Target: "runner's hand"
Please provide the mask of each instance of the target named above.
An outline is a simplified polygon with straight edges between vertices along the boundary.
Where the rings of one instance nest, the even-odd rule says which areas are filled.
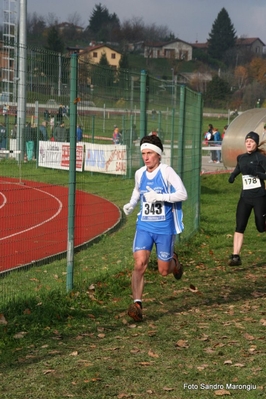
[[[148,186],[145,188],[149,191],[146,193],[144,193],[145,200],[150,203],[153,203],[157,201],[163,201],[163,194],[159,194],[155,192],[155,191]]]
[[[125,204],[123,208],[123,210],[125,214],[126,215],[128,216],[129,215],[133,212],[134,208],[130,203],[126,204]]]
[[[234,183],[235,177],[231,174],[228,180],[229,183]]]

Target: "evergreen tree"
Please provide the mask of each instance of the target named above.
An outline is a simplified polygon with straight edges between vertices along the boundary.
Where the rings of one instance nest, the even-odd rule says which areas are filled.
[[[119,68],[124,69],[129,69],[129,64],[128,55],[124,53],[124,55],[123,53],[119,62]]]
[[[208,53],[211,57],[215,59],[222,60],[224,55],[226,51],[235,46],[236,38],[236,32],[228,14],[225,8],[222,8],[214,22],[212,26],[211,34],[209,32],[208,47]]]
[[[54,26],[52,26],[49,30],[47,38],[47,49],[58,53],[63,53],[64,51],[64,43],[61,37],[60,36],[58,29]]]
[[[229,99],[231,92],[229,84],[224,80],[222,79],[217,75],[213,77],[212,81],[208,83],[206,92],[204,98],[205,96],[205,104],[209,106],[211,105],[222,106],[223,106],[228,99]]]
[[[105,41],[104,42],[112,40],[112,33],[120,29],[120,23],[119,19],[116,14],[110,14],[107,8],[99,4],[95,5],[89,20],[89,24],[86,30],[90,32],[95,40]]]
[[[59,54],[63,53],[65,48],[64,43],[60,36],[59,32],[56,26],[52,26],[49,30],[48,32],[46,49],[52,52],[47,59],[45,65],[45,71],[44,71],[47,76],[49,76],[50,81],[54,82],[54,83],[58,81],[58,76],[60,68],[59,65]]]
[[[99,65],[104,66],[110,66],[110,65],[107,59],[106,53],[104,53],[106,52],[102,53],[99,63]]]

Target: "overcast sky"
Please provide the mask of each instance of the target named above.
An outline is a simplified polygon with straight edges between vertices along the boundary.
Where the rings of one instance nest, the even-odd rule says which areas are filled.
[[[141,18],[145,24],[155,24],[159,26],[167,26],[172,33],[177,37],[188,42],[205,42],[209,35],[212,25],[220,10],[224,7],[227,11],[238,36],[255,37],[259,37],[266,45],[266,0],[225,0],[221,1],[215,0],[101,0],[97,1],[85,0],[27,0],[27,9],[30,14],[34,12],[45,17],[51,12],[58,18],[59,22],[63,22],[76,12],[80,17],[80,24],[85,27],[88,23],[92,11],[96,4],[101,4],[107,7],[109,13],[116,13],[121,22],[130,19],[134,17]]]

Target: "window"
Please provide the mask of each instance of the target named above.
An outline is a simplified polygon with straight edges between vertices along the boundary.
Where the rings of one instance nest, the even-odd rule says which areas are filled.
[[[98,57],[98,53],[97,52],[93,52],[93,58],[97,58]]]
[[[116,57],[116,53],[111,53],[111,59],[115,59]]]

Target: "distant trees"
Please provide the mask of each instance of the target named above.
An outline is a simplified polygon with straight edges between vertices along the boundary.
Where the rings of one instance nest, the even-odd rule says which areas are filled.
[[[111,39],[115,39],[116,35],[120,28],[120,23],[119,19],[115,13],[110,14],[107,8],[101,4],[96,4],[93,10],[89,19],[89,24],[86,29],[86,33],[91,33],[93,40],[107,42],[105,41],[110,41],[110,37]]]
[[[208,54],[213,58],[222,61],[226,52],[232,48],[234,48],[236,43],[236,32],[226,9],[222,8],[214,22],[212,26],[212,30],[209,34],[208,45]]]
[[[115,79],[121,87],[131,88],[130,67],[135,68],[139,66],[139,60],[135,66],[129,53],[135,46],[136,51],[142,52],[142,44],[175,40],[175,35],[165,26],[159,26],[154,24],[146,25],[142,17],[135,17],[120,22],[116,13],[110,13],[106,7],[100,3],[95,5],[88,17],[88,26],[81,30],[80,16],[76,13],[69,16],[67,23],[60,26],[58,19],[52,12],[45,17],[36,14],[28,15],[27,24],[28,45],[34,47],[42,47],[64,55],[68,46],[88,47],[92,41],[102,42],[115,47],[122,55],[119,66],[119,70],[115,74],[105,58],[101,59],[99,64],[106,72],[108,78],[104,83],[98,75],[98,65],[92,66],[91,83],[99,85],[108,84]],[[189,64],[181,63],[188,66],[187,72],[198,72],[189,84],[191,88],[206,93],[205,104],[213,102],[217,104],[228,103],[231,108],[244,108],[253,104],[256,97],[260,99],[262,104],[266,96],[266,60],[264,55],[255,54],[249,46],[236,46],[236,32],[233,24],[226,9],[222,8],[212,25],[208,40],[208,50],[193,50],[194,61]],[[35,74],[39,73],[45,76],[52,73],[56,82],[59,58],[55,53],[54,59],[42,60],[45,68],[36,68],[37,57],[33,58],[30,64],[34,68]],[[156,61],[144,59],[140,68],[149,69],[149,73],[164,75],[158,71]],[[178,60],[168,60],[169,68],[173,68],[177,76],[181,64]],[[80,76],[89,74],[84,60],[84,65],[80,66]],[[204,73],[213,74],[213,80],[210,84],[203,77]]]
[[[166,26],[158,26],[155,24],[146,25],[141,17],[136,17],[126,20],[121,23],[116,13],[110,13],[106,7],[100,3],[95,5],[88,19],[88,24],[82,32],[79,28],[81,24],[79,15],[75,13],[69,16],[66,24],[62,27],[58,33],[62,41],[69,46],[77,45],[81,47],[86,46],[93,41],[97,42],[112,43],[118,45],[121,51],[127,48],[127,44],[130,43],[153,41],[165,41],[174,40],[175,36]],[[59,23],[58,19],[54,14],[50,13],[45,17],[33,13],[28,15],[27,20],[27,29],[28,45],[39,45],[50,48],[54,47],[51,42],[47,43],[51,34],[50,30],[52,27],[58,29]]]
[[[230,96],[230,87],[228,83],[217,75],[212,78],[214,79],[207,84],[207,88],[206,92],[204,96],[206,105],[212,106],[216,105],[217,107],[226,106]]]
[[[59,33],[59,32],[56,26],[52,26],[48,31],[47,40],[47,44],[46,48],[49,50],[59,53],[63,53],[65,49],[64,41],[63,40]]]

